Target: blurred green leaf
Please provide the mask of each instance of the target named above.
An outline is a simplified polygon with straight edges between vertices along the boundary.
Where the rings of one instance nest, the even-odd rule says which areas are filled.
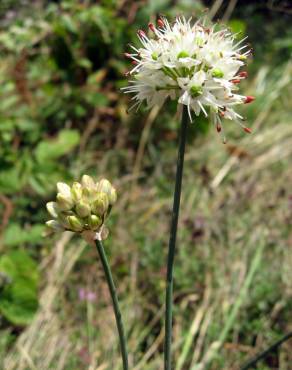
[[[233,19],[228,22],[228,25],[233,33],[239,33],[241,34],[237,37],[241,38],[245,35],[247,26],[245,22],[241,20],[237,19]]]
[[[26,252],[22,251],[14,251],[3,255],[0,259],[0,273],[5,278],[5,282],[0,291],[0,311],[6,319],[17,325],[26,325],[30,323],[33,318],[38,306],[37,291],[39,276],[36,264]]]
[[[5,245],[11,247],[18,246],[24,243],[38,243],[40,240],[45,229],[43,225],[41,224],[34,225],[27,229],[22,228],[19,224],[13,223],[6,228],[6,229],[4,233],[3,241]]]
[[[50,140],[42,141],[37,147],[35,151],[35,155],[38,162],[43,163],[54,160],[72,151],[78,144],[80,140],[80,133],[76,130],[62,130],[59,134],[56,139]]]

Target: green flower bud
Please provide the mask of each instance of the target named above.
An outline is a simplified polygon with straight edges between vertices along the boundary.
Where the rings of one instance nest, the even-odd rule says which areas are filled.
[[[88,201],[86,202],[90,203],[95,199],[97,194],[97,190],[95,188],[85,187],[84,187],[82,191],[82,196],[83,200]]]
[[[58,206],[56,202],[48,202],[46,205],[47,210],[52,217],[54,218],[58,218],[58,210],[59,212]]]
[[[106,179],[104,179],[100,180],[97,184],[97,189],[99,192],[103,192],[107,194],[108,195],[110,194],[112,187],[111,183]]]
[[[82,185],[80,183],[76,182],[74,182],[71,188],[71,194],[74,201],[75,202],[77,202],[81,200],[82,196]]]
[[[100,217],[95,215],[91,215],[90,217],[89,215],[88,222],[90,229],[96,231],[101,226],[102,222],[101,218]]]
[[[109,204],[109,199],[107,194],[103,192],[102,192],[98,194],[97,198],[94,202],[92,206],[92,209],[93,213],[99,216],[103,216],[106,212],[108,210]]]
[[[68,216],[67,219],[69,223],[70,227],[72,231],[79,232],[83,230],[84,225],[82,221],[78,217],[71,215],[73,216]]]
[[[88,188],[93,188],[93,190],[96,186],[95,182],[94,181],[91,177],[87,175],[83,175],[81,181],[83,187]]]
[[[212,73],[212,77],[218,78],[222,78],[224,75],[223,71],[218,68],[214,68],[216,69],[213,69]]]
[[[61,224],[64,229],[70,229],[71,226],[70,225],[68,219],[68,215],[74,215],[73,212],[68,213],[66,212],[65,214],[61,213],[59,213],[57,221]]]
[[[50,220],[46,222],[47,227],[55,231],[62,231],[63,229],[62,225],[58,222],[55,220]]]
[[[70,197],[71,195],[71,190],[70,186],[65,183],[59,182],[57,184],[58,193],[62,194],[65,197]]]
[[[117,198],[117,193],[115,188],[113,186],[109,195],[108,194],[109,204],[112,206],[115,202],[116,204]]]
[[[58,193],[56,198],[57,200],[57,205],[60,210],[64,211],[69,210],[73,207],[74,203],[72,197],[70,196],[65,196],[61,193]]]
[[[78,216],[83,217],[89,216],[91,211],[89,204],[86,203],[82,201],[80,201],[76,206],[76,212]]]

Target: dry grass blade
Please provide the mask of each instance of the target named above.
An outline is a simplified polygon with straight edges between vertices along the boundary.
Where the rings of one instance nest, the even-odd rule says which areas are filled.
[[[26,370],[28,365],[32,369],[37,369],[48,370],[52,368],[52,362],[56,364],[56,369],[63,369],[66,362],[68,353],[73,348],[69,338],[70,331],[65,327],[54,307],[57,302],[58,295],[64,283],[80,255],[84,249],[84,244],[66,249],[65,248],[71,237],[69,234],[65,233],[56,245],[48,259],[53,261],[53,265],[49,273],[49,277],[48,282],[40,297],[40,307],[39,311],[31,325],[22,333],[6,358],[4,365],[6,370]]]

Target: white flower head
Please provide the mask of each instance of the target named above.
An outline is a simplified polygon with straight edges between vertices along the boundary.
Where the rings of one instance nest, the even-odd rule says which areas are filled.
[[[241,45],[245,39],[238,42],[235,35],[231,34],[229,30],[225,29],[217,30],[218,26],[206,27],[200,20],[194,23],[180,16],[171,26],[165,17],[157,20],[157,28],[150,22],[149,27],[153,37],[148,37],[144,31],[139,30],[137,34],[142,46],[138,48],[131,46],[133,53],[125,53],[127,57],[131,59],[134,67],[126,74],[131,77],[129,86],[122,89],[127,93],[134,93],[133,99],[134,103],[130,109],[137,108],[145,101],[149,108],[155,105],[161,106],[167,98],[174,100],[183,105],[187,106],[190,119],[192,122],[192,111],[197,117],[202,111],[205,116],[210,116],[218,132],[223,133],[222,118],[236,121],[247,133],[252,131],[241,123],[243,118],[234,111],[234,106],[252,102],[255,97],[236,94],[238,86],[242,79],[247,78],[247,72],[239,70],[245,65],[247,57],[251,52],[246,45]]]

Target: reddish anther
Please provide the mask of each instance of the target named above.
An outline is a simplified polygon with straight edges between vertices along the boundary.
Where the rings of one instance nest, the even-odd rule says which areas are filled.
[[[164,24],[163,20],[159,18],[157,21],[157,25],[161,28],[164,27]]]
[[[138,30],[137,32],[140,37],[146,37],[146,35],[144,31],[142,30]]]
[[[250,128],[246,127],[244,127],[244,131],[247,133],[251,133],[252,131]]]
[[[148,25],[149,29],[153,32],[155,32],[155,27],[153,23],[149,23]]]
[[[248,73],[245,71],[243,71],[239,73],[238,76],[243,78],[247,78],[248,77]]]
[[[218,133],[220,133],[222,129],[222,126],[218,123],[217,122],[216,129]]]
[[[238,84],[242,81],[239,79],[233,79],[230,81],[234,84]]]
[[[253,102],[255,99],[255,97],[253,96],[246,96],[244,103],[247,104]]]
[[[138,62],[136,60],[132,60],[131,64],[132,63],[134,65],[138,65]]]

